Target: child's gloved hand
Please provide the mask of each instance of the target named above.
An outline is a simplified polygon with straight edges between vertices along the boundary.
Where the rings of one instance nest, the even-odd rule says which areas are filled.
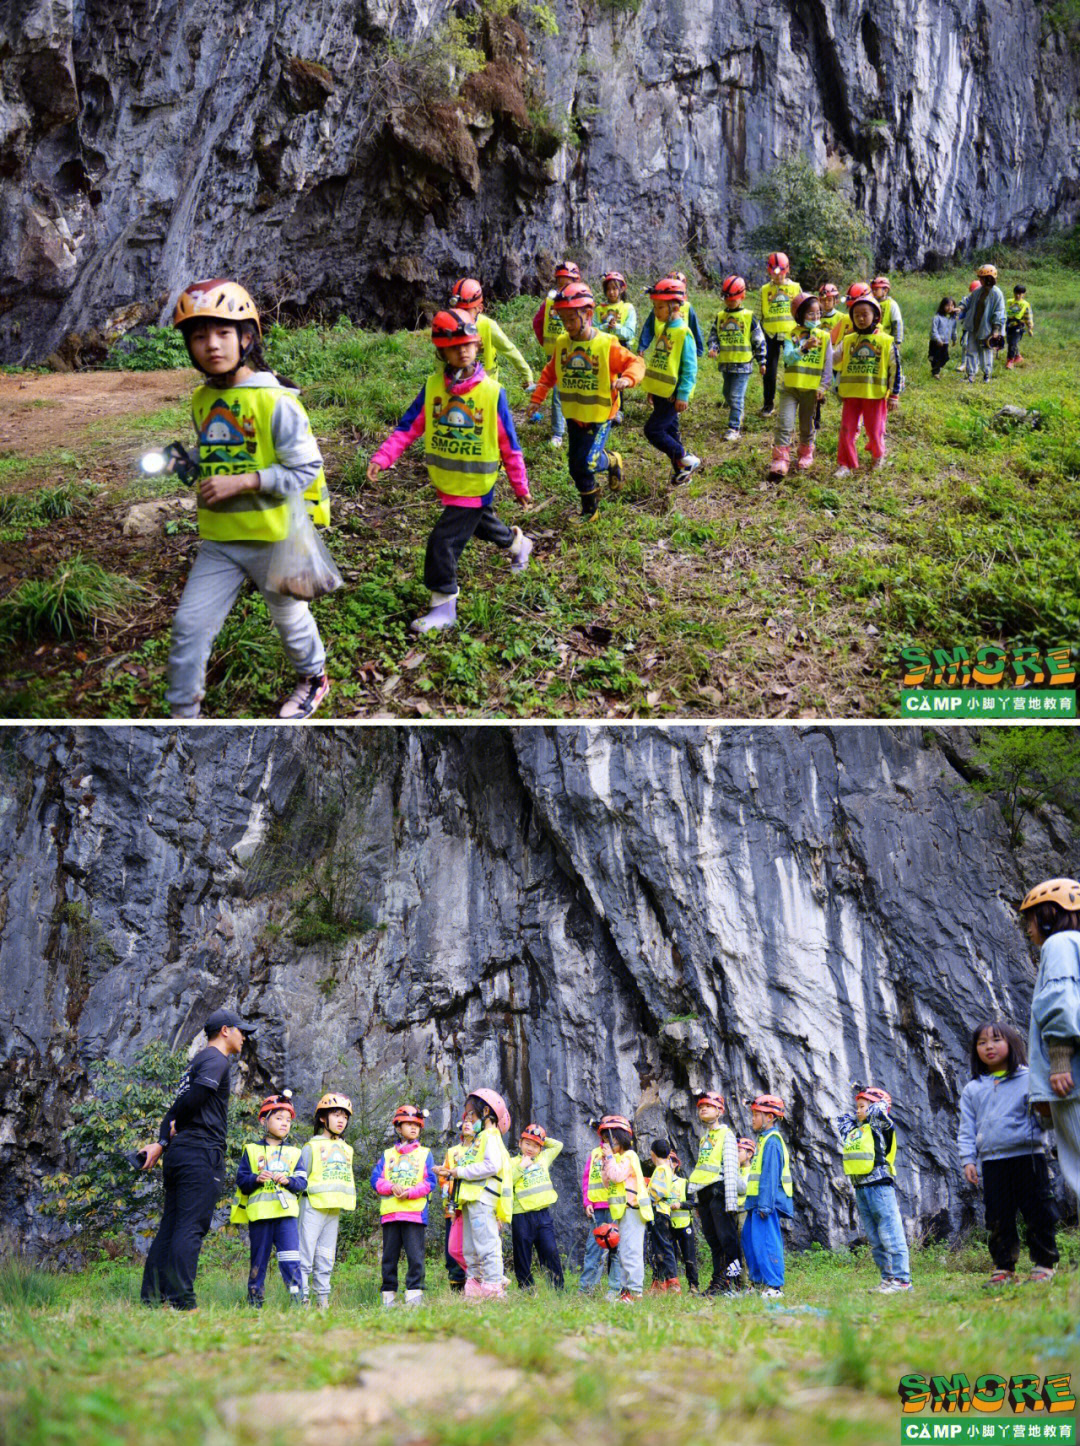
[[[378,479],[382,470],[379,464],[373,459],[369,464],[365,474],[369,482],[376,482]]]

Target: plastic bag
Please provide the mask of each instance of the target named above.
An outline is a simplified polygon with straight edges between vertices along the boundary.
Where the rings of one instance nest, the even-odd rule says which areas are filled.
[[[330,554],[311,521],[302,494],[294,493],[288,496],[289,516],[289,530],[286,537],[273,545],[266,581],[267,589],[285,596],[307,601],[333,592],[343,585],[343,580]]]

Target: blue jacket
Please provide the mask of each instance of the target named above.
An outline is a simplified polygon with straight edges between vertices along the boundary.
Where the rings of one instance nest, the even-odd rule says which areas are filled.
[[[686,309],[682,314],[683,318],[688,324],[694,340],[698,357],[704,356],[706,348],[698,319],[692,305],[687,305]],[[643,354],[652,340],[655,328],[655,313],[650,310],[643,325],[637,347],[638,353]]]
[[[958,318],[961,331],[968,333],[975,332],[974,340],[978,343],[984,343],[993,332],[1004,332],[1006,317],[1006,309],[1004,295],[996,284],[991,289],[983,309],[979,325],[976,333],[974,322],[976,304],[980,298],[980,292],[970,292],[961,305]]]
[[[778,1140],[774,1137],[766,1141],[762,1157],[762,1168],[757,1199],[747,1201],[747,1208],[768,1214],[774,1211],[788,1217],[793,1216],[793,1204],[784,1191],[781,1184],[783,1161],[783,1150]]]
[[[1012,1076],[1000,1079],[988,1074],[981,1075],[966,1085],[961,1095],[958,1143],[961,1165],[1046,1152],[1040,1123],[1029,1107],[1029,1069],[1021,1065]]]
[[[1070,1068],[1075,1085],[1065,1099],[1072,1101],[1080,1099],[1080,931],[1063,931],[1048,938],[1042,946],[1031,1010],[1029,1041],[1029,1096],[1034,1101],[1058,1101],[1059,1097],[1051,1091],[1049,1081],[1051,1071],[1046,1042],[1070,1043],[1072,1047]]]
[[[236,1176],[236,1185],[244,1195],[250,1195],[257,1186],[257,1178],[250,1168],[246,1147],[240,1155]],[[295,1194],[302,1194],[306,1188],[306,1174],[299,1173],[299,1159],[285,1188]],[[268,1151],[273,1151],[268,1139],[264,1137],[259,1143],[267,1147]]]

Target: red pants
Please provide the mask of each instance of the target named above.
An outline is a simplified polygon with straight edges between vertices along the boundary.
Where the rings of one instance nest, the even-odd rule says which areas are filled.
[[[857,440],[860,421],[865,425],[868,453],[877,458],[884,456],[884,443],[887,409],[887,397],[878,399],[844,398],[838,442],[838,464],[854,470],[858,468]]]

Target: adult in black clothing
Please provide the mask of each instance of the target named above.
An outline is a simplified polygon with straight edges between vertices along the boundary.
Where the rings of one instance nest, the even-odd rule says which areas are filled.
[[[217,1010],[205,1022],[208,1045],[194,1057],[182,1079],[177,1097],[161,1124],[158,1141],[147,1148],[144,1170],[151,1170],[162,1157],[165,1198],[161,1224],[146,1258],[141,1294],[144,1305],[167,1303],[180,1310],[196,1308],[194,1285],[200,1249],[224,1185],[227,1123],[232,1057],[239,1054],[252,1027],[228,1010]]]

